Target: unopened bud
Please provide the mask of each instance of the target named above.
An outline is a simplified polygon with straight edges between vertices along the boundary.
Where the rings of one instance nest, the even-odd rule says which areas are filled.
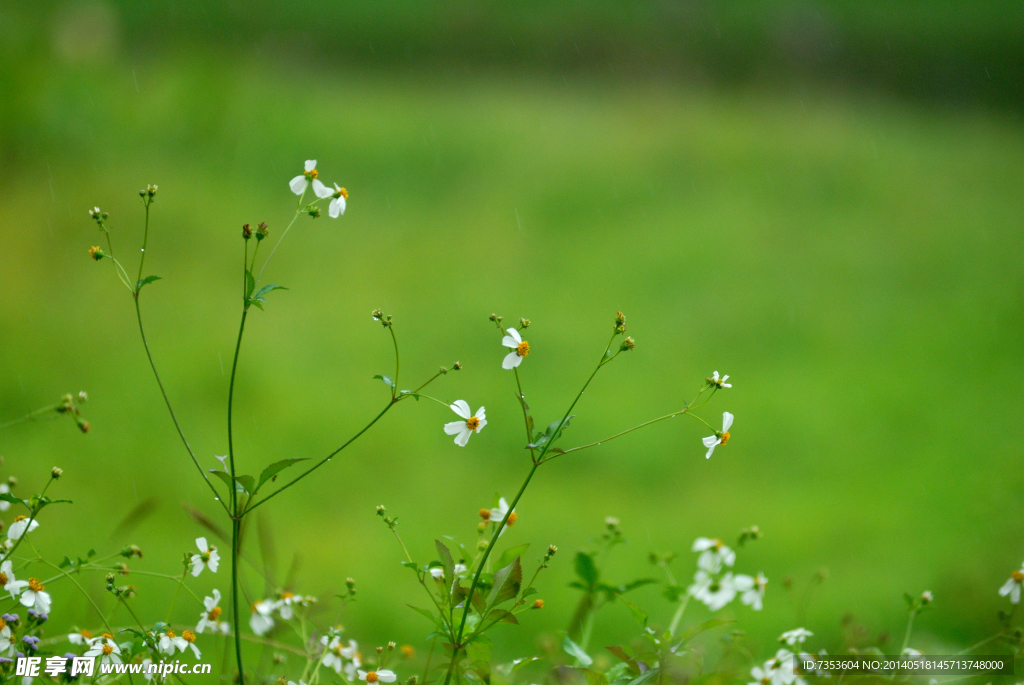
[[[244,240],[248,240],[252,238],[253,233],[249,223],[243,225],[242,230],[242,236]]]
[[[418,676],[414,675],[412,675],[407,679],[406,684],[407,685],[417,685],[418,681]]]
[[[493,322],[498,320],[497,314],[493,313],[488,317],[489,320]]]
[[[82,433],[88,433],[91,427],[89,421],[81,421],[78,426]]]
[[[623,326],[626,320],[625,315],[620,311],[618,311],[616,316],[615,323],[616,327]]]
[[[481,540],[477,543],[477,547],[479,551],[483,551],[487,549],[489,543],[485,540]]]
[[[313,218],[319,218],[321,215],[321,209],[316,206],[310,206],[308,210],[308,214]]]
[[[346,578],[346,585],[347,587],[350,591],[354,589],[356,584],[355,580],[353,578],[349,577],[350,578]]]
[[[387,642],[387,647],[388,651],[392,651],[397,648],[396,647],[396,643],[392,641]]]
[[[921,594],[920,601],[922,606],[925,606],[933,601],[933,595],[931,591],[925,591]]]
[[[549,545],[546,555],[548,558],[552,557],[556,554],[558,550],[556,546],[554,545]]]
[[[54,466],[51,471],[51,477],[54,479],[58,479],[62,476],[63,472],[61,468]]]
[[[610,529],[616,528],[620,525],[620,521],[615,517],[608,516],[610,517],[606,517],[605,522],[606,526]]]
[[[529,328],[529,327],[531,323],[529,319],[524,318],[520,318],[520,328],[523,329]]]
[[[106,255],[99,246],[92,246],[88,251],[91,258],[97,261],[101,260]]]
[[[88,396],[86,392],[81,390],[78,394],[78,400],[80,403],[84,403],[88,401]]]
[[[375,648],[378,655],[383,654],[384,648],[379,646]]]
[[[265,222],[261,222],[257,227],[256,232],[255,230],[257,240],[260,241],[267,237],[269,235],[269,231],[268,226]]]
[[[386,508],[382,505],[378,505],[376,508],[376,514],[383,517],[386,513]]]
[[[635,349],[635,340],[631,337],[626,337],[622,342],[620,346],[620,351],[629,351]]]
[[[463,368],[461,364],[461,362],[457,361],[453,364],[453,370],[458,371],[462,369]]]
[[[542,609],[544,606],[544,600],[542,599],[539,599],[535,600],[532,606],[533,609]]]

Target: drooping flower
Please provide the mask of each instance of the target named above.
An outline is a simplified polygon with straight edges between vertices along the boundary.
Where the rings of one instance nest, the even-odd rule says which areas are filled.
[[[51,606],[51,599],[50,594],[44,591],[44,587],[36,578],[30,578],[27,582],[27,589],[22,592],[20,596],[20,601],[22,605],[34,609],[36,612],[49,615]]]
[[[719,388],[732,388],[732,384],[726,383],[730,375],[725,375],[719,378],[719,373],[716,369],[713,373],[712,380],[713,384]]]
[[[705,457],[709,459],[714,451],[716,446],[721,445],[725,445],[728,441],[730,437],[729,430],[733,424],[734,416],[728,412],[723,412],[723,428],[721,432],[718,432],[714,435],[703,438],[703,443],[708,449]]]
[[[724,565],[732,568],[735,562],[735,553],[719,539],[700,537],[695,540],[692,547],[692,552],[702,552],[698,558],[698,567],[710,573],[718,573]]]
[[[192,574],[195,577],[201,574],[204,568],[209,568],[211,572],[216,573],[219,563],[219,554],[216,547],[209,546],[205,537],[196,538],[196,545],[199,550],[199,554],[193,554],[191,558]]]
[[[344,188],[334,184],[336,190],[332,191],[327,187],[328,196],[332,198],[329,207],[329,216],[334,219],[345,213],[348,195],[348,191]]]
[[[751,675],[754,680],[747,685],[771,685],[772,681],[771,675],[759,666],[756,666],[751,669]]]
[[[766,661],[764,666],[764,670],[771,678],[772,685],[794,685],[797,679],[797,675],[794,669],[794,663],[795,655],[787,649],[779,649],[774,657]]]
[[[446,434],[455,436],[454,443],[459,446],[465,446],[473,432],[479,433],[486,424],[485,407],[481,406],[475,415],[471,414],[469,404],[463,400],[457,400],[449,407],[464,420],[447,423],[443,426]]]
[[[11,628],[3,619],[0,619],[0,655],[6,655],[10,653],[14,644]]]
[[[383,669],[385,670],[373,671],[368,671],[358,670],[358,676],[359,680],[369,683],[375,683],[379,682],[386,683],[393,683],[396,679],[396,674],[389,670]]]
[[[1020,569],[1014,570],[1009,578],[999,591],[1000,596],[1009,596],[1010,601],[1014,604],[1019,603],[1021,598],[1021,589],[1024,584],[1024,566]]]
[[[518,331],[514,328],[508,328],[507,335],[502,338],[502,345],[513,350],[505,356],[502,363],[502,368],[507,370],[516,368],[521,364],[523,359],[530,353],[530,347],[528,342],[522,339]]]
[[[192,631],[184,630],[181,637],[184,644],[180,647],[181,651],[184,652],[186,648],[191,648],[197,660],[201,658],[201,653],[198,647],[195,643],[196,635]]]
[[[23,515],[15,517],[8,530],[8,538],[12,540],[18,539],[27,532],[33,531],[39,526],[39,522],[33,518],[32,520]]]
[[[318,173],[316,169],[316,160],[305,160],[304,173],[295,177],[289,182],[289,186],[293,193],[300,196],[304,194],[311,182],[314,184],[314,191],[319,197],[323,197],[318,190],[322,189],[326,190],[322,183],[317,180]]]
[[[271,630],[275,623],[271,615],[276,607],[275,603],[268,600],[257,600],[252,606],[252,615],[249,623],[250,627],[257,636],[262,636]]]
[[[212,596],[205,597],[203,601],[205,610],[200,616],[196,629],[196,633],[204,633],[208,628],[210,632],[227,634],[230,630],[229,624],[225,621],[221,621],[222,609],[219,605],[221,598],[219,590],[213,588]]]
[[[734,583],[737,589],[741,594],[740,598],[742,603],[749,606],[758,611],[762,609],[762,602],[766,587],[767,580],[762,573],[758,573],[756,577],[752,577],[747,575],[738,575],[734,577]]]
[[[809,631],[802,627],[785,632],[779,638],[780,642],[784,642],[790,646],[795,646],[804,643],[808,637],[813,636],[813,632]]]

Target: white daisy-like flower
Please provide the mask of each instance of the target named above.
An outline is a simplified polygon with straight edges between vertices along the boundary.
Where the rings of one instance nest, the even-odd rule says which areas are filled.
[[[346,206],[348,195],[348,191],[344,188],[335,183],[335,188],[333,191],[326,187],[327,196],[332,198],[329,204],[328,213],[331,218],[336,218],[345,213]]]
[[[393,683],[396,679],[396,674],[392,671],[385,669],[381,670],[375,671],[369,671],[357,670],[359,680],[369,683],[375,683],[379,682],[386,683]]]
[[[316,169],[316,160],[305,160],[304,173],[295,177],[289,182],[289,186],[293,193],[300,196],[304,194],[311,182],[318,197],[325,197],[330,195],[330,191],[317,179],[318,173]],[[320,193],[327,192],[326,196]]]
[[[257,600],[252,606],[252,615],[249,623],[250,627],[257,636],[262,636],[271,630],[275,624],[274,620],[271,615],[276,607],[276,603],[266,600]]]
[[[33,531],[39,526],[39,522],[34,519],[30,519],[23,515],[15,517],[8,529],[8,539],[13,540],[18,539],[27,532]]]
[[[99,657],[101,664],[113,663],[118,664],[122,663],[120,657],[121,649],[109,634],[105,634],[101,637],[93,640],[90,647],[84,654],[85,657]]]
[[[691,551],[701,553],[698,559],[698,567],[710,573],[718,573],[724,565],[732,568],[735,562],[735,552],[719,539],[700,537],[695,540]]]
[[[751,669],[751,676],[754,680],[747,685],[771,685],[772,681],[771,675],[759,666],[756,666]]]
[[[36,578],[30,578],[27,582],[27,588],[20,594],[20,601],[23,606],[30,608],[40,614],[49,614],[51,607],[51,599],[50,594],[44,591],[44,587]]]
[[[1010,600],[1013,604],[1019,603],[1021,598],[1021,589],[1024,584],[1024,565],[1021,569],[1014,570],[1009,578],[999,591],[999,596],[1009,596]]]
[[[779,637],[780,642],[784,642],[790,646],[795,646],[804,643],[808,637],[813,636],[813,632],[809,631],[802,627],[789,631],[785,632]]]
[[[11,560],[5,560],[0,566],[0,586],[9,593],[12,599],[17,598],[20,593],[29,585],[28,581],[18,581],[15,577]]]
[[[198,647],[195,643],[196,634],[189,630],[184,630],[180,639],[185,643],[180,648],[183,653],[188,647],[193,651],[194,655],[197,660],[201,658],[201,653]]]
[[[429,569],[430,575],[434,578],[439,580],[444,578],[444,569],[441,567],[433,567]],[[458,563],[453,565],[453,570],[456,576],[460,576],[466,572],[467,568],[465,564]]]
[[[305,604],[306,600],[303,596],[288,592],[283,592],[277,603],[277,606],[280,618],[284,620],[288,620],[292,618],[294,614],[293,606]]]
[[[176,634],[173,630],[168,629],[160,634],[157,644],[157,648],[159,652],[168,655],[173,655],[178,650],[183,651],[187,644],[184,639]]]
[[[725,445],[728,441],[730,437],[729,430],[733,423],[734,415],[728,412],[723,412],[723,427],[722,431],[714,435],[703,438],[703,443],[708,449],[705,457],[709,459],[714,451],[716,446],[721,445]]]
[[[737,575],[734,579],[735,588],[741,593],[741,602],[745,605],[751,606],[755,610],[761,610],[763,605],[762,602],[766,587],[767,580],[762,573],[758,573],[756,577],[752,577],[747,575]]]
[[[11,507],[11,502],[4,500],[0,500],[0,512],[6,511]],[[0,494],[6,494],[10,493],[10,486],[6,483],[2,483],[0,486]]]
[[[771,678],[772,685],[794,685],[797,679],[797,675],[794,669],[794,660],[795,656],[791,651],[784,649],[779,649],[774,657],[766,661],[764,666],[764,670]]]
[[[508,519],[505,525],[499,534],[499,537],[504,534],[505,530],[515,524],[518,518],[518,513],[514,510],[509,513],[509,506],[505,498],[501,496],[497,507],[491,509],[489,515],[489,520],[498,526],[508,513]]]
[[[322,663],[325,667],[331,668],[340,674],[344,668],[358,668],[360,664],[358,657],[358,647],[355,641],[349,640],[347,645],[343,643],[341,637],[336,635],[332,637],[325,636],[321,637],[321,643],[325,648],[326,653],[323,658]],[[345,662],[353,662],[348,664]]]
[[[216,573],[219,563],[219,554],[216,547],[209,546],[205,537],[196,538],[196,545],[199,550],[199,554],[193,554],[191,558],[192,574],[195,577],[201,574],[204,568],[208,568],[211,572]]]
[[[471,413],[468,403],[463,400],[457,400],[449,407],[464,420],[447,423],[443,426],[446,434],[455,436],[454,443],[459,446],[465,446],[473,432],[479,433],[486,424],[485,407],[481,406],[475,415]]]
[[[704,603],[710,611],[717,611],[729,604],[736,596],[737,592],[732,573],[728,572],[720,578],[714,578],[702,571],[698,571],[695,575],[695,582],[693,587],[697,588],[693,595],[697,599]]]
[[[725,375],[719,378],[719,373],[716,369],[713,373],[712,380],[713,384],[719,388],[732,388],[732,384],[726,383],[730,375]]]
[[[518,331],[514,328],[509,328],[501,343],[504,346],[513,350],[505,356],[502,363],[502,368],[507,370],[516,368],[521,364],[523,359],[530,353],[530,347],[528,342],[522,339]]]
[[[203,601],[205,611],[201,613],[196,628],[196,632],[201,634],[209,630],[209,632],[227,634],[230,630],[230,625],[225,621],[221,621],[222,609],[219,605],[221,598],[221,594],[218,589],[213,589],[212,596],[205,597]]]
[[[92,633],[86,630],[81,630],[81,631],[68,634],[67,638],[70,643],[76,645],[91,644],[94,639]]]
[[[15,650],[14,649],[14,643],[12,639],[12,634],[11,627],[7,625],[3,619],[0,619],[0,646],[0,655],[6,655]]]

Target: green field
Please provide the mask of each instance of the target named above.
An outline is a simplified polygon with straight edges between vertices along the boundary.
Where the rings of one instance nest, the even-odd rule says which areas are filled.
[[[53,464],[66,470],[55,491],[75,506],[48,510],[34,540],[51,559],[138,543],[146,555],[135,568],[172,572],[201,530],[181,506],[218,513],[174,434],[138,339],[131,298],[105,263],[87,259],[100,237],[85,211],[95,204],[110,212],[116,250],[132,265],[142,231],[137,189],[159,183],[146,270],[164,277],[142,295],[153,350],[188,436],[210,469],[223,452],[227,380],[239,310],[240,224],[267,221],[275,238],[295,205],[286,183],[308,158],[352,193],[345,218],[298,221],[268,270],[268,280],[288,286],[249,318],[237,392],[238,447],[243,472],[289,456],[323,457],[385,404],[388,390],[371,376],[392,371],[389,338],[368,314],[377,306],[395,316],[405,386],[458,359],[466,368],[437,382],[435,395],[487,406],[489,426],[461,450],[440,429],[452,413],[428,402],[406,403],[333,463],[262,510],[276,550],[275,581],[321,597],[330,621],[346,575],[359,581],[359,599],[341,617],[353,636],[369,645],[392,639],[420,647],[427,625],[404,605],[422,601],[399,549],[373,510],[385,503],[418,560],[432,559],[433,538],[451,534],[473,543],[478,509],[517,488],[528,467],[513,383],[487,314],[530,318],[532,353],[521,369],[528,400],[544,421],[557,420],[603,349],[616,309],[625,312],[639,347],[602,373],[582,401],[566,443],[588,442],[680,406],[715,368],[736,384],[702,412],[715,425],[725,409],[737,415],[731,443],[706,461],[698,422],[678,419],[545,467],[519,507],[520,522],[502,539],[565,550],[541,584],[546,609],[526,616],[527,629],[504,628],[510,657],[528,648],[535,632],[564,629],[575,605],[570,554],[600,533],[605,515],[618,516],[631,544],[618,549],[610,573],[621,580],[652,575],[648,551],[678,550],[677,575],[692,573],[691,540],[701,535],[729,538],[755,523],[766,537],[740,552],[739,568],[770,578],[765,613],[729,608],[763,645],[803,621],[830,649],[840,646],[847,612],[873,634],[904,629],[903,592],[934,591],[936,608],[918,620],[918,648],[962,647],[996,631],[997,589],[1022,559],[1024,482],[1019,462],[1024,284],[1021,267],[1024,134],[1011,116],[980,109],[937,110],[850,91],[718,89],[560,75],[387,73],[238,60],[167,59],[54,70],[17,92],[22,116],[0,160],[0,228],[5,255],[0,303],[0,417],[13,417],[85,388],[92,431],[84,437],[64,422],[8,428],[0,439],[5,473],[18,475],[22,495],[39,488]],[[55,628],[94,622],[86,601],[55,581]],[[792,574],[798,596],[819,567],[829,571],[802,618],[781,583]],[[624,607],[605,613],[594,645],[632,635]],[[165,607],[174,585],[137,576],[141,607]],[[149,497],[159,506],[135,528],[115,532],[119,520]],[[651,588],[635,595],[664,624],[672,610]],[[199,608],[180,603],[177,621],[192,622]],[[102,602],[102,578],[87,581]]]

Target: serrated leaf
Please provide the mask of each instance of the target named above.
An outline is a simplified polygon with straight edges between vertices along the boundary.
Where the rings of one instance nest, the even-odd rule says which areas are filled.
[[[444,572],[444,579],[450,584],[455,579],[454,566],[454,561],[448,548],[439,540],[435,540],[436,547]]]
[[[579,663],[585,667],[589,666],[593,663],[593,659],[577,644],[566,635],[563,642],[563,648],[565,652],[576,659]]]
[[[400,564],[404,567],[409,568],[417,572],[420,570],[418,566],[415,562],[407,561],[401,561]]]
[[[488,606],[493,607],[503,602],[516,597],[520,589],[522,581],[522,571],[519,557],[515,557],[512,563],[496,571],[493,578],[493,587],[488,600]]]
[[[591,588],[597,583],[599,576],[598,571],[591,555],[584,552],[578,552],[575,559],[575,569],[577,574],[584,582],[587,586]]]
[[[255,481],[253,477],[249,475],[240,475],[236,476],[236,480],[246,493],[247,494],[252,494],[255,489]]]
[[[29,506],[26,501],[16,497],[12,493],[7,492],[0,494],[0,501],[5,501],[13,503],[17,503],[27,507]]]
[[[505,550],[498,559],[495,564],[499,569],[510,564],[517,557],[521,557],[526,552],[530,545],[530,543],[525,543]]]
[[[257,490],[283,470],[301,461],[308,460],[308,458],[291,458],[275,462],[267,466],[261,473],[255,490]]]

